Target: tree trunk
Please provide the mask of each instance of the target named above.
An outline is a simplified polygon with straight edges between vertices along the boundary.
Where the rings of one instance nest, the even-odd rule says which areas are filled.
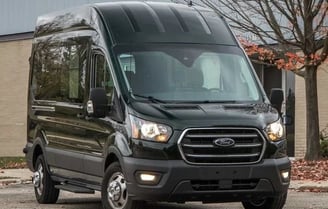
[[[311,160],[311,161],[320,159],[320,149],[319,128],[319,124],[318,105],[317,82],[317,67],[313,66],[307,66],[305,70],[305,75],[304,77],[305,81],[306,103],[306,142],[307,146],[306,151],[305,160]]]

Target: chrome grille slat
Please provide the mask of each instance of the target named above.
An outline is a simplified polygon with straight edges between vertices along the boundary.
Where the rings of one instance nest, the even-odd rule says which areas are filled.
[[[178,146],[181,156],[187,163],[194,164],[250,164],[259,162],[263,156],[266,145],[265,139],[260,131],[254,128],[239,128],[229,127],[227,128],[196,128],[186,129],[182,134],[178,142]],[[220,138],[229,138],[234,140],[235,144],[231,146],[225,147],[214,144],[214,141]]]
[[[260,155],[260,153],[255,153],[253,154],[237,154],[231,155],[233,154],[225,155],[205,155],[189,154],[184,154],[188,157],[199,158],[235,158],[252,157],[256,157]]]
[[[180,145],[182,145],[182,147],[197,148],[217,148],[217,147],[211,144],[187,144],[185,143]],[[230,148],[253,148],[260,147],[263,145],[260,143],[255,143],[253,144],[249,143],[246,143],[242,144],[237,144]]]
[[[233,134],[229,135],[223,134],[200,134],[202,135],[194,134],[188,134],[184,137],[189,138],[223,138],[228,137],[235,138],[233,137],[240,138],[250,138],[259,137],[255,134]]]

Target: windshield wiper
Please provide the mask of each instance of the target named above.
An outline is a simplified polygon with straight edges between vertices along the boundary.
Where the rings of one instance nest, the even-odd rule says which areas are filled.
[[[238,102],[235,100],[225,100],[223,101],[217,101],[217,103],[222,103],[227,104],[231,103],[229,104],[234,104]]]
[[[132,93],[133,96],[141,98],[144,98],[154,103],[166,103],[168,102],[152,97],[154,96],[148,96],[144,95],[134,94]]]
[[[185,101],[185,103],[194,103],[205,104],[209,103],[208,104],[212,103],[211,104],[213,103],[222,104],[234,104],[238,102],[234,100],[229,100],[217,101],[205,100],[201,100],[199,101]]]

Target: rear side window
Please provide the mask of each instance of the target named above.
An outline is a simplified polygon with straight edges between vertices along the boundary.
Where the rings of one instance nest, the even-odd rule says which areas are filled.
[[[84,98],[85,86],[85,81],[87,58],[87,41],[75,40],[67,40],[69,41],[56,43],[42,42],[37,44],[34,56],[32,76],[32,94],[36,100],[46,100],[64,102],[82,103]]]

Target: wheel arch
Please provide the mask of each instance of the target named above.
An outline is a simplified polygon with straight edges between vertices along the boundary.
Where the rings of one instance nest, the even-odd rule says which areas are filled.
[[[32,165],[34,170],[35,168],[35,164],[38,157],[38,156],[43,155],[46,165],[48,165],[47,162],[47,158],[45,154],[46,150],[45,147],[47,143],[47,141],[44,133],[42,130],[38,130],[38,132],[35,136],[35,139],[32,148]],[[48,166],[46,168],[48,171]]]
[[[105,161],[104,166],[104,172],[105,172],[109,165],[113,163],[113,162],[117,162],[123,167],[124,167],[123,162],[122,156],[120,152],[117,147],[112,146],[108,148],[108,150]]]
[[[111,163],[115,162],[119,162],[124,172],[124,166],[123,157],[132,155],[132,152],[128,144],[128,138],[123,134],[119,132],[116,132],[109,136],[105,146],[106,148],[104,153],[105,159],[103,162],[103,171],[105,172],[107,168]]]
[[[36,144],[36,145],[33,152],[32,163],[34,170],[35,168],[35,166],[37,158],[44,153],[42,148],[41,148],[40,144]]]

